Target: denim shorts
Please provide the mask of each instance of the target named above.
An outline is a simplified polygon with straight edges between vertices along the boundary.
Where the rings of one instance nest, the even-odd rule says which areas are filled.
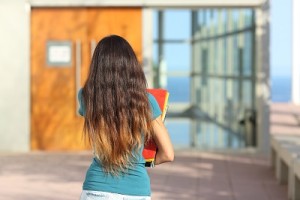
[[[80,197],[80,200],[151,200],[151,197],[149,196],[139,196],[121,195],[121,194],[105,192],[97,191],[83,190]]]

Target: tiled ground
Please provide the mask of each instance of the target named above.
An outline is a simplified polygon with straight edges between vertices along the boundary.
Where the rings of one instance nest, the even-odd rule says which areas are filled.
[[[152,199],[156,200],[163,199],[177,200],[181,199],[198,200],[287,200],[287,191],[286,186],[279,186],[275,180],[273,172],[269,166],[269,162],[265,157],[248,154],[227,154],[190,151],[186,152],[177,152],[175,162],[168,164],[161,165],[148,171],[151,177],[153,194]],[[0,155],[0,199],[7,200],[74,200],[78,199],[80,194],[82,181],[91,159],[90,154],[86,152],[74,153],[38,153],[20,154]]]
[[[186,199],[193,200],[287,200],[287,187],[278,184],[274,177],[274,171],[269,167],[269,162],[266,156],[255,155],[250,153],[214,153],[194,151],[176,152],[176,158],[174,163],[160,165],[148,171],[151,177],[153,194],[151,199],[156,200],[165,199],[174,200]],[[81,187],[85,172],[91,160],[91,156],[89,152],[69,153],[51,153],[33,152],[26,154],[0,154],[0,200],[74,200],[78,199],[81,191]],[[272,104],[270,112],[271,114],[270,120],[271,124],[270,130],[271,134],[300,134],[300,107],[290,104]]]
[[[287,187],[278,185],[274,178],[272,169],[270,169],[268,160],[264,157],[245,154],[227,154],[196,152],[182,153],[176,157],[176,161],[171,164],[166,164],[151,170],[152,185],[154,190],[153,199],[179,199],[218,200],[287,200]]]

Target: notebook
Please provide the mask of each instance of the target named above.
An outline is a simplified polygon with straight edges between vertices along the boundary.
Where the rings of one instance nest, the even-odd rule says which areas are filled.
[[[168,107],[168,102],[169,94],[167,90],[161,89],[147,89],[148,92],[154,96],[161,110],[162,114],[161,116],[163,121],[165,120],[166,115]],[[143,156],[146,162],[145,166],[148,167],[153,167],[154,165],[155,156],[157,149],[156,145],[154,141],[150,141],[144,145]]]

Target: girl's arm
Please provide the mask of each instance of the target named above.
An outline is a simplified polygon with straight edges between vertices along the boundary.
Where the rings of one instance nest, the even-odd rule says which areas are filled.
[[[161,116],[160,116],[153,120],[152,123],[154,134],[154,140],[156,144],[158,149],[156,153],[155,164],[156,165],[166,162],[170,162],[174,160],[174,152],[172,144],[167,130],[165,126],[162,121]]]

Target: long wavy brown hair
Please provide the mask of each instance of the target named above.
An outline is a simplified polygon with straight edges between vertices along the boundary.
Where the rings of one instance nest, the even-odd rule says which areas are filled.
[[[95,156],[100,160],[103,168],[107,173],[115,174],[126,171],[137,159],[137,154],[144,142],[149,140],[152,132],[151,121],[151,112],[146,90],[147,84],[144,73],[131,46],[126,40],[119,36],[115,35],[111,35],[102,39],[97,45],[94,52],[91,63],[88,77],[82,92],[84,104],[86,108],[84,127],[84,135],[94,149]]]

